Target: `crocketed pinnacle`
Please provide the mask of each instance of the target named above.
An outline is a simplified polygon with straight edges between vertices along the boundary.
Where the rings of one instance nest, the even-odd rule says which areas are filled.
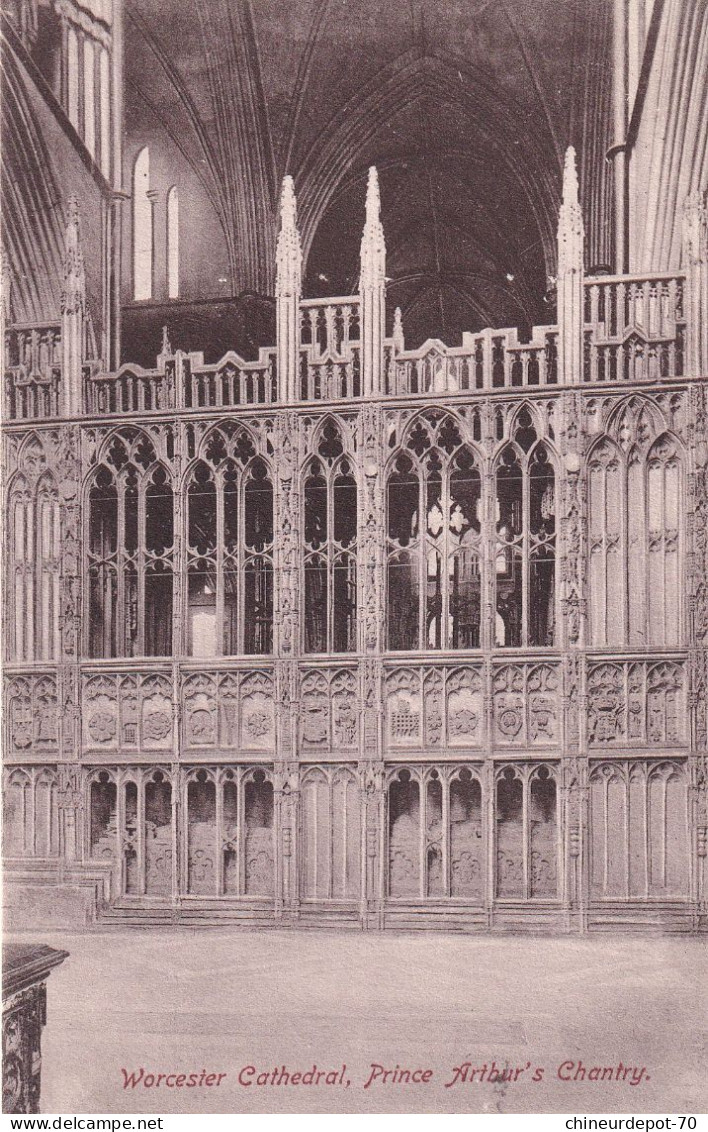
[[[575,148],[570,145],[566,151],[563,178],[563,195],[559,215],[558,238],[558,272],[560,276],[567,271],[583,271],[583,251],[584,231],[582,211],[579,199],[579,188],[576,164]]]
[[[361,286],[379,286],[385,282],[385,239],[380,217],[380,198],[378,176],[376,166],[369,167],[366,200],[366,216],[361,245]]]
[[[287,174],[283,180],[280,202],[280,229],[277,240],[276,255],[276,291],[279,296],[299,296],[301,291],[302,256],[300,238],[297,226],[297,212],[293,178]]]

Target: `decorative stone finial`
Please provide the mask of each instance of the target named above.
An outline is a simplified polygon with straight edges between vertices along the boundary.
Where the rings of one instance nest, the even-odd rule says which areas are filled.
[[[297,212],[293,178],[287,174],[283,180],[280,202],[280,229],[277,240],[276,253],[276,294],[281,297],[286,296],[300,297],[301,289],[302,256],[300,238],[297,226]]]
[[[368,172],[368,176],[366,200],[366,226],[377,225],[380,221],[380,195],[377,168],[371,165]]]
[[[286,175],[283,180],[280,202],[280,208],[281,228],[296,228],[296,200],[294,186],[294,182],[292,176]]]
[[[401,352],[405,349],[403,325],[401,308],[396,306],[394,314],[392,337],[395,348],[397,352]]]
[[[559,277],[568,272],[583,271],[584,263],[583,251],[584,235],[583,217],[579,199],[579,188],[576,164],[575,148],[570,145],[566,151],[563,178],[563,195],[559,214],[558,237],[558,273]]]
[[[569,146],[566,151],[564,163],[563,184],[563,204],[577,204],[579,201],[579,186],[577,173],[576,156],[575,147]]]
[[[385,282],[385,239],[380,217],[380,198],[378,176],[376,166],[369,167],[366,200],[366,216],[361,245],[361,288],[383,286]]]
[[[172,349],[169,337],[167,324],[162,326],[162,339],[161,354],[165,356],[172,356]]]

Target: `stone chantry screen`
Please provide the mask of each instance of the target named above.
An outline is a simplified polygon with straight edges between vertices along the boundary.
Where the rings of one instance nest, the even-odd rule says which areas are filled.
[[[60,324],[5,328],[5,877],[13,899],[43,899],[103,920],[331,924],[356,926],[570,931],[705,927],[708,471],[706,218],[700,201],[687,210],[685,272],[650,276],[586,276],[573,152],[568,154],[560,219],[556,322],[524,336],[512,329],[486,329],[451,347],[436,339],[407,350],[400,312],[386,314],[385,253],[375,169],[370,172],[358,294],[304,300],[293,183],[284,183],[277,253],[277,340],[251,362],[230,351],[216,364],[171,348],[167,334],[154,370],[128,364],[110,373],[90,359],[82,301],[66,302]],[[81,297],[83,263],[77,211],[66,234],[74,295]]]

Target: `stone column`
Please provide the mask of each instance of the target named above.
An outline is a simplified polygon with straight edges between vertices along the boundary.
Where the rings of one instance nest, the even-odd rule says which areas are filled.
[[[380,201],[377,169],[372,166],[369,170],[366,203],[366,217],[361,244],[360,303],[362,391],[364,397],[381,393],[383,368],[383,349],[385,333],[385,243],[383,229],[380,218]]]
[[[692,193],[685,200],[683,224],[683,261],[686,277],[685,313],[687,334],[685,375],[690,378],[708,377],[708,217],[704,193]]]
[[[559,338],[558,348],[559,380],[561,384],[579,384],[582,380],[583,350],[584,300],[583,276],[584,270],[583,250],[584,236],[582,213],[579,201],[578,184],[574,149],[570,146],[566,152],[563,181],[563,197],[559,216],[557,287]]]
[[[296,222],[296,201],[292,177],[286,176],[283,181],[280,204],[280,231],[277,239],[276,256],[276,327],[278,400],[292,403],[299,400],[299,304],[301,293],[302,256],[300,238]]]
[[[705,927],[708,920],[708,872],[706,868],[706,857],[708,853],[708,804],[706,798],[708,783],[708,585],[706,581],[708,574],[708,407],[705,389],[699,384],[692,384],[688,391],[689,418],[692,422],[688,454],[689,462],[687,524],[687,568],[688,690],[690,749],[689,762],[690,784],[691,892],[695,927]]]
[[[276,797],[276,917],[297,918],[299,906],[297,859],[298,801],[299,797],[298,746],[299,673],[297,659],[300,652],[300,601],[299,597],[300,559],[300,419],[292,410],[283,410],[275,418],[275,444],[277,455],[275,470],[275,530],[279,533],[276,541],[274,609],[274,639],[276,706],[276,744],[275,767]]]
[[[384,788],[382,730],[382,669],[380,657],[385,637],[383,594],[384,590],[384,488],[382,482],[382,471],[385,461],[382,451],[383,418],[380,404],[371,403],[363,407],[360,418],[359,449],[363,456],[359,510],[358,593],[359,610],[360,690],[360,778],[364,791],[362,803],[364,854],[362,864],[361,918],[363,928],[382,926],[383,906],[383,875],[381,854],[384,841],[382,824]],[[379,768],[375,775],[371,769],[374,765]]]
[[[586,509],[585,505],[583,403],[578,390],[562,393],[562,419],[560,479],[561,521],[559,525],[559,579],[562,615],[559,629],[561,645],[565,653],[563,676],[563,767],[562,780],[563,802],[561,813],[564,851],[562,887],[567,930],[585,931],[587,910],[588,814],[587,760],[583,742],[582,709],[586,615],[585,579],[587,567]]]
[[[61,395],[62,412],[66,416],[76,416],[82,413],[82,367],[84,351],[85,287],[84,264],[80,241],[80,228],[78,202],[73,196],[69,202],[69,216],[65,236],[64,280],[61,302],[61,334],[62,356]]]

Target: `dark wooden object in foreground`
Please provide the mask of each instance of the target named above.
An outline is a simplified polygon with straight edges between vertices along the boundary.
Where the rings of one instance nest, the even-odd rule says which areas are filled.
[[[41,1033],[46,1021],[46,981],[52,969],[63,962],[69,953],[44,945],[3,945],[2,995],[3,999],[3,1102],[2,1109],[4,1113],[39,1113],[41,1074]]]

